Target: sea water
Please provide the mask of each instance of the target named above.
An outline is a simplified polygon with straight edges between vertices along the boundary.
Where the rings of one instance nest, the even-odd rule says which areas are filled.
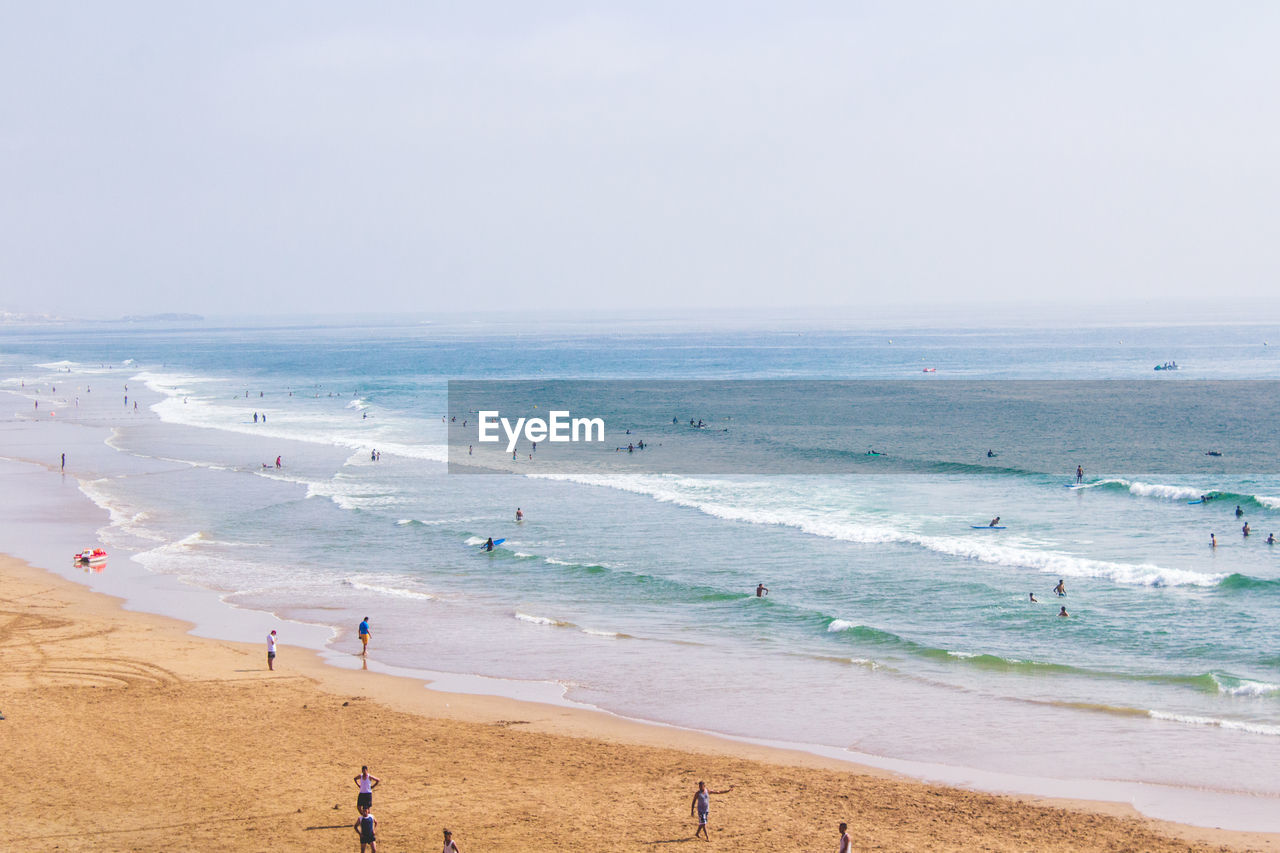
[[[372,657],[392,666],[559,683],[567,699],[638,719],[1007,777],[1147,783],[1152,789],[1280,798],[1280,552],[1263,541],[1280,523],[1279,426],[1229,394],[1196,436],[1205,451],[1229,444],[1240,453],[1153,463],[1151,448],[1187,438],[1169,411],[1149,423],[1150,446],[1080,452],[1087,488],[1065,489],[1075,472],[1053,451],[1009,462],[1017,447],[955,465],[938,416],[897,414],[845,449],[855,464],[828,464],[831,440],[800,441],[793,418],[745,423],[694,397],[618,439],[650,446],[632,466],[564,472],[526,448],[488,477],[448,472],[461,451],[448,393],[450,380],[604,380],[618,387],[655,380],[1121,380],[1165,383],[1280,379],[1277,329],[1252,326],[1062,330],[690,330],[656,327],[519,329],[473,326],[98,329],[89,337],[59,329],[6,329],[0,337],[0,377],[14,416],[36,429],[99,429],[105,450],[72,466],[82,491],[111,514],[102,543],[146,568],[216,592],[229,604],[335,628],[334,647],[351,651],[360,617],[373,617]],[[1118,393],[1080,417],[1103,422],[1144,416],[1141,395]],[[663,464],[663,460],[716,458],[739,442],[755,463],[738,471]],[[888,453],[882,470],[863,465],[868,440]],[[939,465],[918,441],[936,434]],[[908,466],[892,454],[915,436]],[[973,530],[998,514],[1005,531]],[[492,553],[478,547],[490,536],[507,540]],[[21,459],[35,452],[25,445],[0,454]],[[1220,497],[1200,506],[1187,502],[1212,491]],[[1179,372],[1151,370],[1176,358]]]

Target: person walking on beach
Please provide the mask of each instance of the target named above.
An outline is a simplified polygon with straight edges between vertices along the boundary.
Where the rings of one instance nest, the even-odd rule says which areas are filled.
[[[359,637],[362,643],[362,649],[361,656],[367,656],[367,649],[370,637],[371,636],[369,622],[369,617],[365,616],[359,625],[358,631]]]
[[[709,842],[709,834],[707,828],[709,813],[709,795],[714,794],[725,794],[732,790],[733,786],[721,791],[710,790],[704,781],[699,781],[698,790],[694,795],[691,805],[691,818],[696,812],[698,820],[698,826],[695,832],[695,838],[700,835]]]
[[[839,830],[841,834],[838,847],[837,853],[852,853],[852,843],[848,831],[847,823],[841,822],[839,825]]]
[[[61,470],[65,472],[66,458],[66,454],[62,452],[61,457]]]
[[[269,670],[274,672],[274,660],[276,657],[276,650],[277,640],[276,631],[272,630],[267,636],[267,659]]]
[[[376,853],[376,831],[378,822],[369,812],[368,807],[361,807],[360,816],[353,826],[359,836],[361,853],[365,853],[367,847],[370,853]]]
[[[452,834],[450,830],[444,828],[443,832],[444,838],[444,843],[442,853],[461,853],[455,842],[452,839]]]
[[[372,791],[380,782],[379,778],[369,774],[367,766],[362,766],[360,774],[353,778],[358,787],[357,810],[370,809],[372,805]]]

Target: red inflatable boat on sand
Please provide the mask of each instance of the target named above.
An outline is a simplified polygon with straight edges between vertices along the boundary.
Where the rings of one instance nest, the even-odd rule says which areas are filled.
[[[74,556],[74,562],[83,565],[105,562],[108,556],[106,551],[100,548],[94,548],[92,549],[86,549],[82,552],[78,553]]]

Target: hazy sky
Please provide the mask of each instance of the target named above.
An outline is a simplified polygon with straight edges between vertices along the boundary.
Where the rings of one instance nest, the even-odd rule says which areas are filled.
[[[0,20],[0,309],[108,316],[144,312],[253,313],[517,309],[757,308],[923,301],[1217,297],[1242,311],[1280,288],[1280,4],[1135,2],[529,3],[343,3],[8,3]]]

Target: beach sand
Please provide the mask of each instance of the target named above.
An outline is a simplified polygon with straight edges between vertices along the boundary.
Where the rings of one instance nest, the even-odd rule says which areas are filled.
[[[1193,828],[1143,819],[1120,805],[1046,802],[933,786],[805,754],[769,749],[575,709],[425,690],[417,680],[324,664],[319,654],[290,646],[284,629],[275,673],[266,670],[265,642],[235,643],[197,638],[176,620],[123,610],[115,600],[15,559],[0,557],[0,743],[12,817],[0,850],[357,850],[354,776],[365,763],[382,781],[373,798],[381,852],[438,850],[446,825],[465,852],[526,850],[611,851],[702,849],[688,811],[698,780],[732,792],[712,797],[710,849],[763,851],[836,850],[838,822],[847,820],[856,850],[1280,850],[1276,836]]]

